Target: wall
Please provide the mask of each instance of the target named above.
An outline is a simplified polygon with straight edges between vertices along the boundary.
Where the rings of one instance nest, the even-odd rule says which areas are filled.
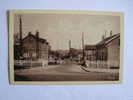
[[[0,100],[113,100],[133,100],[133,77],[132,79],[133,73],[133,66],[132,61],[133,55],[132,51],[133,47],[133,28],[132,30],[133,24],[133,1],[131,0],[0,0]],[[37,85],[36,86],[32,85],[9,85],[8,76],[8,33],[7,14],[7,10],[11,10],[12,9],[53,9],[74,10],[91,10],[96,11],[94,10],[101,11],[120,11],[124,12],[125,16],[125,27],[124,29],[125,33],[124,46],[124,60],[123,79],[123,83],[121,84],[109,84],[89,85],[66,85],[68,86],[62,85],[61,86],[55,85],[49,85],[45,86]]]
[[[117,67],[118,67],[120,62],[120,58],[119,60],[120,56],[119,53],[120,55],[120,51],[119,47],[120,49],[119,42],[119,38],[117,38],[115,39],[107,45],[108,49],[108,56],[107,60],[108,58],[108,63],[112,65],[110,66]]]

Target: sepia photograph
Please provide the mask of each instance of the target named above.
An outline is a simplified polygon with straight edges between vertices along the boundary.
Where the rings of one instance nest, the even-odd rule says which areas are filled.
[[[123,23],[123,13],[119,12],[81,11],[63,11],[41,10],[13,10],[9,12],[9,63],[10,83],[13,84],[35,84],[51,84],[63,82],[63,84],[72,83],[72,84],[81,83],[120,83],[122,80],[122,71],[123,63],[122,65],[123,55]]]

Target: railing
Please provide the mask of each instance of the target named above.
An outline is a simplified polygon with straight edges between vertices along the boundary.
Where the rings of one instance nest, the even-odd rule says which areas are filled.
[[[92,67],[95,68],[119,68],[119,63],[116,61],[92,61],[86,60],[86,66],[92,68]]]
[[[37,67],[42,66],[43,67],[48,65],[48,61],[46,60],[39,60],[35,61],[29,60],[15,60],[14,63],[15,66],[20,67]]]

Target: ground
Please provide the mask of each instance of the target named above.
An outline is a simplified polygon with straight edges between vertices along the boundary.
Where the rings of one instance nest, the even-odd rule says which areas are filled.
[[[118,75],[114,73],[98,72],[88,72],[82,69],[82,66],[72,62],[66,62],[68,63],[57,65],[50,65],[43,67],[35,67],[24,69],[16,69],[15,72],[15,81],[113,81],[118,80]]]

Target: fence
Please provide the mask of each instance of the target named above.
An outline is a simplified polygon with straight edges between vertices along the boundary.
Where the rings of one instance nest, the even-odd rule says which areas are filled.
[[[14,63],[15,66],[18,67],[37,67],[41,66],[44,67],[48,65],[48,61],[46,60],[39,60],[35,61],[29,60],[15,60]]]
[[[87,67],[93,68],[91,67],[96,68],[113,68],[111,69],[115,68],[119,68],[119,62],[115,61],[92,61],[86,60],[86,63]]]

